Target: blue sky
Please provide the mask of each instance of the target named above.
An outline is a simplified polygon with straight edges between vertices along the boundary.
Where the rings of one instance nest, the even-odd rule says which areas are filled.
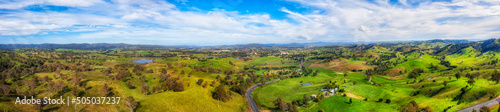
[[[496,0],[165,0],[25,0],[0,0],[0,44],[12,44],[16,43],[27,44],[54,43],[121,43],[167,45],[223,45],[257,43],[297,43],[320,42],[354,42],[399,41],[439,39],[469,39],[474,40],[496,38],[500,37],[500,1]]]

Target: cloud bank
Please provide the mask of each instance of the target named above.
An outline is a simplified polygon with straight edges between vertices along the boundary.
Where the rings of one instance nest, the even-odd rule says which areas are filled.
[[[259,43],[293,43],[314,42],[395,41],[438,39],[483,39],[499,37],[500,33],[500,1],[494,0],[457,0],[437,2],[422,0],[400,0],[395,2],[387,0],[303,0],[267,1],[263,3],[286,2],[298,4],[297,7],[307,8],[307,11],[294,11],[287,7],[278,7],[270,10],[278,10],[286,14],[286,19],[273,19],[274,13],[243,13],[225,8],[215,7],[211,10],[202,10],[195,7],[189,7],[196,10],[184,10],[178,5],[174,5],[173,1],[188,6],[191,1],[183,0],[172,1],[140,0],[110,0],[106,1],[96,0],[24,0],[20,1],[0,1],[0,39],[6,40],[0,43],[79,43],[83,42],[90,43],[118,43],[172,45],[213,45]],[[229,4],[225,7],[237,6]]]

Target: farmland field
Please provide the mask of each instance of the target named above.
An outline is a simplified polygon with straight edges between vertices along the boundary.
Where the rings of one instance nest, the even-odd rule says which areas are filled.
[[[272,51],[273,47],[242,47],[238,50],[221,52],[207,48],[161,48],[155,49],[115,48],[106,50],[86,49],[46,49],[26,48],[1,50],[2,80],[0,86],[4,95],[0,103],[1,111],[83,111],[87,110],[104,111],[170,111],[174,112],[195,111],[252,111],[256,108],[260,110],[281,111],[403,111],[410,109],[422,111],[456,111],[497,98],[500,94],[500,73],[497,69],[499,54],[495,51],[481,51],[472,47],[465,47],[461,44],[448,44],[452,46],[460,46],[464,49],[450,49],[446,47],[437,50],[427,48],[423,45],[408,46],[400,45],[392,45],[365,45],[364,50],[353,50],[351,46],[327,46],[303,48],[281,48],[280,52]],[[110,105],[92,104],[58,105],[34,105],[16,104],[17,97],[32,96],[36,99],[47,97],[65,97],[69,98],[86,97],[121,97],[120,103]],[[258,86],[251,93],[255,105],[248,103],[247,88]],[[239,53],[239,51],[250,51],[257,48],[270,50],[265,53]],[[489,110],[498,110],[498,105],[490,105]],[[262,85],[262,83],[273,80],[277,81]],[[227,49],[236,49],[229,46]]]

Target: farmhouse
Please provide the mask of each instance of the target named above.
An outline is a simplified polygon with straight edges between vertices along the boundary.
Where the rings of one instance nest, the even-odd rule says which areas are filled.
[[[315,98],[316,100],[317,95],[314,94],[309,97],[314,100]]]

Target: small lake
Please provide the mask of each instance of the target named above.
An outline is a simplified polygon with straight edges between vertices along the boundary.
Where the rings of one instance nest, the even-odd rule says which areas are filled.
[[[302,84],[302,86],[311,86],[313,84],[309,83],[306,83]]]
[[[136,60],[131,60],[135,63],[149,63],[153,61],[153,59],[140,59]]]

